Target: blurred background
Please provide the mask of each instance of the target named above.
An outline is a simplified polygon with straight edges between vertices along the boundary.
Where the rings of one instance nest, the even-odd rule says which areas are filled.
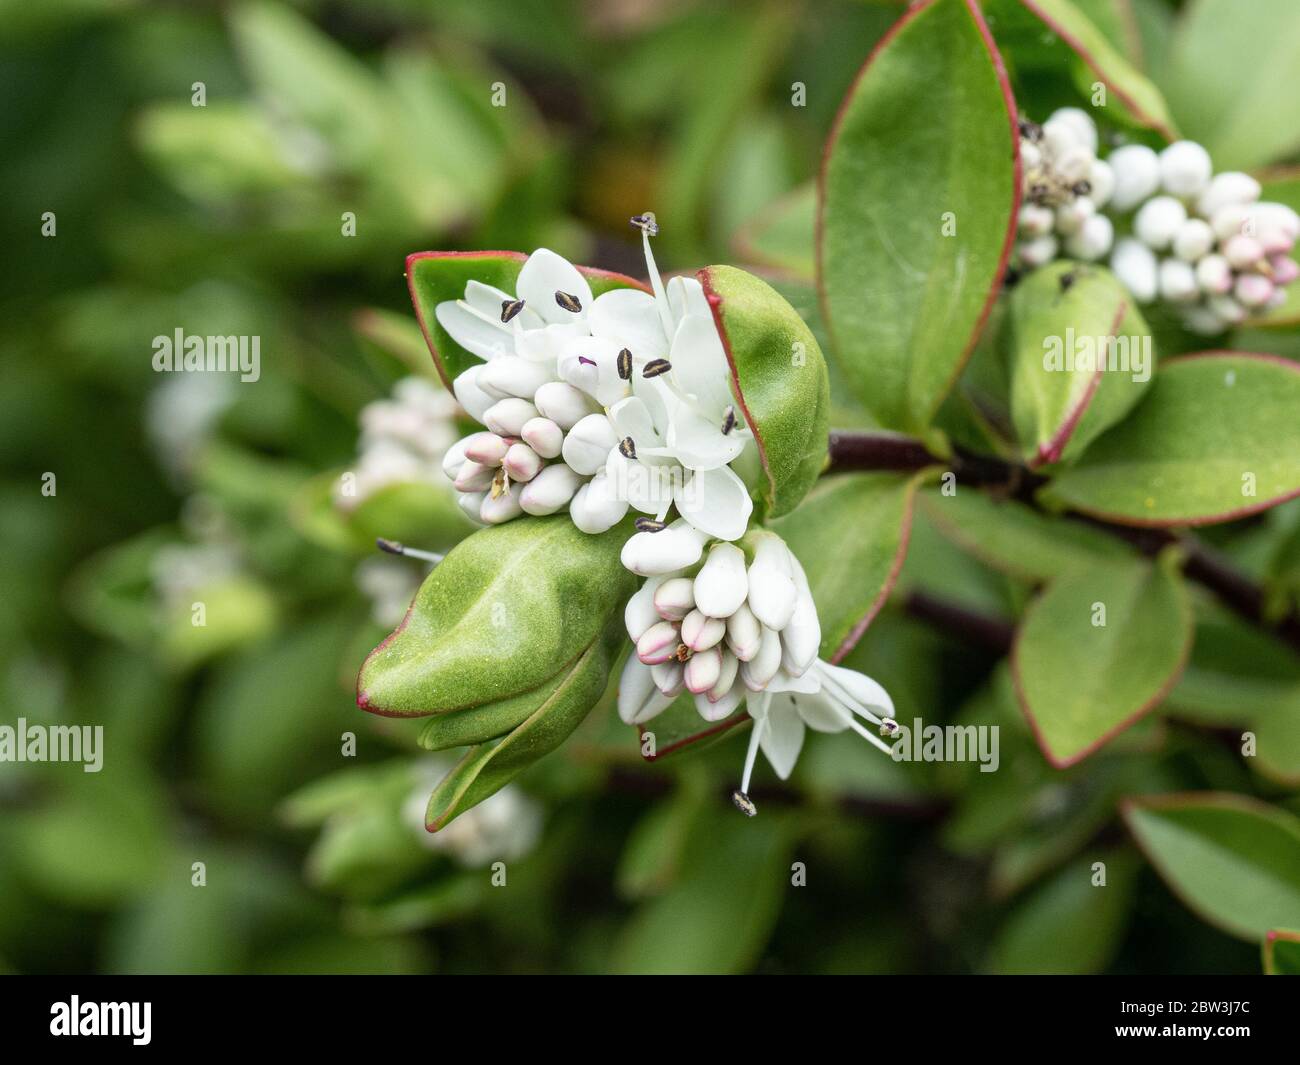
[[[1029,735],[994,654],[887,608],[851,659],[893,692],[901,719],[1001,722],[1001,768],[892,764],[843,739],[814,736],[789,786],[754,789],[764,814],[747,822],[725,800],[744,753],[735,735],[675,760],[644,764],[634,734],[601,706],[563,750],[432,841],[419,827],[424,795],[445,765],[416,748],[419,725],[368,717],[355,707],[352,683],[363,656],[399,619],[425,567],[374,553],[376,534],[443,549],[465,533],[437,464],[458,430],[409,307],[403,257],[424,248],[553,248],[576,262],[641,274],[631,215],[651,208],[664,227],[657,251],[665,271],[729,260],[768,268],[810,315],[810,181],[840,97],[902,4],[856,0],[708,3],[685,0],[346,0],[298,4],[0,0],[0,272],[0,455],[0,723],[103,725],[105,767],[0,763],[0,969],[22,972],[1258,971],[1258,951],[1199,923],[1138,860],[1114,814],[1118,795],[1182,787],[1268,792],[1215,737],[1152,720],[1068,773],[1049,769]],[[1014,617],[1030,589],[959,551],[919,515],[901,591],[934,586],[1001,617]],[[260,379],[153,371],[153,337],[184,333],[260,336]],[[1081,4],[1156,76],[1173,5],[1136,1],[1137,22],[1115,18],[1111,0]],[[1115,891],[1090,894],[1074,871],[1105,857]],[[508,881],[496,886],[488,864],[504,856]]]

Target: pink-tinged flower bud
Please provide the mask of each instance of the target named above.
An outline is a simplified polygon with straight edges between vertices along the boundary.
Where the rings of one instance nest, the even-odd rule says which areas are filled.
[[[1055,213],[1055,228],[1059,233],[1067,235],[1078,233],[1085,221],[1097,213],[1094,202],[1088,196],[1078,196],[1072,200],[1057,207]]]
[[[510,442],[492,432],[480,432],[470,437],[465,450],[465,458],[482,465],[494,468],[500,466],[510,446]]]
[[[641,635],[636,644],[637,656],[649,666],[665,662],[673,658],[681,641],[680,632],[675,624],[660,621],[654,624]]]
[[[1210,252],[1215,243],[1214,233],[1209,224],[1201,218],[1189,218],[1179,229],[1173,238],[1172,249],[1177,257],[1186,262],[1195,263]]]
[[[582,478],[562,462],[545,467],[522,488],[520,503],[524,512],[536,516],[543,516],[555,513],[567,505],[582,485]]]
[[[1224,295],[1220,295],[1209,298],[1206,305],[1209,311],[1212,312],[1219,324],[1220,330],[1225,326],[1230,326],[1238,324],[1246,319],[1247,313],[1246,308],[1234,298]]]
[[[528,360],[516,355],[498,357],[484,365],[477,381],[481,389],[502,398],[515,397],[531,401],[539,388],[550,380],[550,372],[545,364]]]
[[[654,594],[654,608],[660,618],[672,621],[680,621],[694,609],[693,580],[685,577],[676,577],[663,581]]]
[[[1079,260],[1091,262],[1099,259],[1110,251],[1114,237],[1113,222],[1105,215],[1095,214],[1085,219],[1078,232],[1069,237],[1065,243],[1065,249],[1068,255]]]
[[[531,481],[542,470],[543,461],[527,443],[517,442],[510,447],[503,461],[502,465],[513,481],[521,482]]]
[[[609,419],[603,414],[591,414],[581,419],[568,433],[563,441],[562,454],[565,462],[581,475],[592,475],[604,468],[610,451],[617,445],[618,441]]]
[[[656,577],[647,579],[629,599],[625,607],[624,615],[625,627],[630,639],[634,642],[638,641],[647,631],[661,620],[654,606],[654,599],[658,589],[665,579]]]
[[[1255,229],[1254,234],[1261,244],[1266,255],[1286,254],[1290,252],[1300,234],[1300,221],[1292,209],[1282,204],[1270,202],[1256,204],[1254,213]]]
[[[1046,235],[1029,241],[1021,242],[1016,245],[1016,255],[1025,266],[1033,268],[1043,266],[1054,259],[1059,248],[1059,243],[1053,235]]]
[[[716,646],[695,653],[685,664],[684,681],[687,689],[693,694],[700,694],[708,691],[718,682],[721,666],[721,652]]]
[[[695,606],[704,614],[714,618],[728,618],[746,599],[748,589],[745,554],[732,543],[720,543],[712,548],[694,583]]]
[[[484,490],[479,492],[465,493],[458,494],[457,503],[464,514],[472,521],[477,524],[483,524],[480,514],[483,501],[487,494]]]
[[[654,679],[652,668],[641,662],[635,655],[630,655],[625,663],[618,685],[618,712],[621,720],[626,724],[633,725],[642,723],[655,717],[671,704],[672,698],[659,691]]]
[[[553,459],[561,454],[564,433],[557,423],[544,417],[530,419],[522,428],[520,436],[543,459]]]
[[[1288,256],[1282,255],[1277,255],[1268,259],[1275,285],[1280,286],[1289,285],[1300,276],[1300,265]]]
[[[722,640],[726,632],[726,624],[724,619],[708,617],[696,609],[687,614],[681,624],[681,639],[688,647],[697,652],[714,647]]]
[[[484,366],[476,365],[466,370],[456,377],[452,386],[453,393],[463,409],[476,421],[483,422],[485,413],[498,399],[482,389],[477,380]]]
[[[1099,159],[1094,161],[1088,175],[1087,179],[1090,186],[1090,197],[1097,208],[1105,207],[1109,202],[1115,191],[1115,178],[1113,169],[1108,162]]]
[[[1140,303],[1147,303],[1155,298],[1158,282],[1158,270],[1156,257],[1149,247],[1136,239],[1124,238],[1117,243],[1110,259],[1110,269]]]
[[[1197,263],[1195,271],[1198,284],[1202,292],[1208,295],[1221,295],[1230,291],[1233,283],[1232,269],[1225,258],[1218,254],[1208,254]]]
[[[570,503],[570,516],[577,528],[588,534],[600,534],[621,521],[628,509],[628,503],[618,498],[607,476],[603,472],[579,488]]]
[[[1239,303],[1248,308],[1258,308],[1266,304],[1273,294],[1274,290],[1274,285],[1272,281],[1260,274],[1247,274],[1239,276],[1234,287],[1234,296]]]
[[[1219,208],[1210,219],[1212,229],[1220,242],[1225,242],[1235,235],[1244,234],[1249,235],[1249,231],[1254,228],[1254,205],[1232,203]]]
[[[1261,192],[1261,187],[1258,181],[1243,172],[1225,172],[1214,176],[1199,197],[1196,206],[1197,212],[1204,218],[1212,218],[1221,209],[1230,205],[1242,205],[1252,203],[1257,200]]]
[[[1114,150],[1107,158],[1115,179],[1115,187],[1109,205],[1116,211],[1127,212],[1154,194],[1159,186],[1160,178],[1159,158],[1152,149],[1143,145],[1127,145]]]
[[[1051,209],[1041,205],[1026,202],[1021,208],[1018,217],[1018,232],[1021,237],[1031,239],[1048,235],[1052,232],[1055,222],[1055,215]]]
[[[1228,239],[1223,248],[1223,253],[1228,262],[1234,269],[1241,270],[1250,269],[1264,257],[1264,249],[1261,243],[1253,237],[1242,234],[1238,234]]]
[[[513,484],[508,491],[502,492],[494,498],[490,490],[482,502],[480,510],[480,518],[487,524],[492,525],[504,523],[523,514],[520,502],[522,486]]]
[[[483,422],[489,429],[503,436],[518,437],[524,425],[538,414],[536,407],[529,401],[515,397],[510,397],[496,402],[484,413]]]
[[[1180,259],[1170,258],[1162,261],[1159,268],[1159,290],[1162,298],[1175,303],[1190,302],[1199,298],[1200,291],[1192,265]]]
[[[588,415],[596,412],[597,406],[594,401],[580,390],[564,382],[548,382],[538,388],[534,397],[534,402],[539,412],[567,431]]]
[[[1183,140],[1169,145],[1159,154],[1159,164],[1162,188],[1169,194],[1184,199],[1196,198],[1205,191],[1211,180],[1212,164],[1209,154],[1203,146],[1193,141]]]
[[[458,492],[469,493],[485,491],[491,486],[495,475],[495,469],[467,459],[463,464],[453,483]]]
[[[749,591],[747,604],[757,620],[767,627],[779,632],[789,622],[795,607],[797,591],[793,576],[792,556],[784,541],[776,534],[756,534],[754,538],[754,560],[748,571]]]
[[[756,655],[761,644],[762,634],[760,623],[746,604],[742,604],[727,620],[727,645],[740,662],[748,661]]]
[[[443,472],[448,478],[454,481],[466,456],[466,449],[473,436],[459,439],[444,454],[441,464]]]
[[[644,576],[665,574],[684,569],[695,564],[701,556],[706,537],[682,519],[665,529],[657,532],[638,532],[628,539],[621,552],[621,559],[625,568]]]
[[[764,626],[758,652],[748,661],[743,661],[740,667],[740,677],[745,686],[752,692],[763,691],[775,676],[781,665],[783,651],[779,632]]]
[[[712,722],[723,720],[732,715],[746,695],[746,690],[743,684],[734,683],[714,699],[710,693],[697,694],[694,700],[697,711],[705,721]]]
[[[728,648],[723,647],[719,649],[721,659],[718,679],[706,695],[711,702],[717,702],[730,692],[735,685],[736,678],[740,667],[740,662]]]
[[[1158,251],[1168,248],[1175,234],[1187,219],[1186,209],[1182,203],[1169,196],[1158,196],[1146,202],[1136,214],[1133,225],[1135,236],[1150,248]]]
[[[685,690],[684,675],[684,664],[675,659],[651,666],[651,673],[655,683],[661,693],[673,699]]]

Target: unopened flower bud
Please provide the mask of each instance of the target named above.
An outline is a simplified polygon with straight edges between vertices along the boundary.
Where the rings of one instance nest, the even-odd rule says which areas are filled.
[[[1282,255],[1275,255],[1268,260],[1270,265],[1274,282],[1278,286],[1287,286],[1300,277],[1300,264],[1288,256]]]
[[[668,528],[657,532],[638,532],[628,539],[621,552],[621,559],[625,568],[642,575],[658,575],[673,572],[694,565],[701,556],[706,536],[683,520],[679,520]]]
[[[545,364],[526,359],[516,355],[498,357],[484,365],[476,381],[481,389],[500,398],[512,397],[532,400],[537,390],[549,381],[551,376],[548,368]]]
[[[442,459],[441,466],[444,474],[451,480],[455,479],[466,456],[466,448],[473,437],[465,437],[458,440],[447,450]]]
[[[704,614],[716,618],[728,618],[746,599],[748,588],[744,553],[732,543],[722,543],[714,546],[695,580],[694,587],[695,606]]]
[[[712,689],[719,679],[722,658],[721,651],[715,646],[696,652],[685,665],[684,680],[686,688],[693,694],[705,693]]]
[[[518,437],[524,425],[538,414],[536,407],[527,400],[515,397],[509,397],[496,402],[484,413],[483,422],[491,430],[503,436]]]
[[[1096,213],[1096,207],[1093,201],[1087,196],[1079,196],[1057,208],[1055,214],[1055,227],[1058,232],[1067,235],[1078,233],[1085,221]]]
[[[801,676],[818,657],[821,639],[820,624],[815,604],[810,593],[805,589],[801,589],[791,621],[781,633],[783,652],[783,666],[792,675]]]
[[[452,385],[453,393],[461,406],[476,421],[483,422],[485,413],[498,399],[482,389],[478,383],[478,378],[486,364],[471,367],[457,376]]]
[[[708,617],[697,609],[687,614],[681,624],[681,639],[688,647],[697,652],[714,647],[722,640],[726,632],[726,624],[724,619]]]
[[[663,584],[663,578],[656,577],[645,580],[639,589],[630,597],[624,608],[625,627],[629,637],[634,642],[639,641],[643,634],[662,620],[654,605],[654,599],[658,589]]]
[[[1195,272],[1198,285],[1203,293],[1210,295],[1226,294],[1231,289],[1233,282],[1233,273],[1228,261],[1220,254],[1210,254],[1203,257],[1196,265]]]
[[[481,511],[482,504],[487,495],[486,490],[477,492],[462,493],[457,496],[457,504],[465,515],[477,524],[482,524]]]
[[[1182,203],[1170,196],[1157,196],[1146,202],[1136,214],[1133,225],[1135,235],[1150,248],[1157,251],[1168,248],[1174,236],[1187,219],[1186,209]]]
[[[567,431],[585,417],[597,410],[595,402],[580,390],[565,382],[553,381],[540,386],[536,392],[533,400],[539,412]]]
[[[667,620],[679,621],[692,611],[695,605],[693,590],[693,582],[690,578],[679,577],[669,579],[660,584],[654,595],[653,604],[658,616]]]
[[[524,512],[536,516],[543,516],[557,512],[568,504],[582,485],[582,479],[567,464],[555,463],[544,468],[523,487],[520,498],[520,504]]]
[[[779,632],[764,626],[758,652],[748,661],[742,661],[739,672],[743,683],[751,692],[763,691],[775,676],[781,665],[783,651]]]
[[[666,696],[675,697],[684,691],[684,664],[675,658],[668,661],[651,666],[652,677],[660,692]]]
[[[1254,204],[1230,203],[1218,209],[1210,219],[1211,226],[1220,242],[1224,242],[1239,234],[1249,235],[1254,226]]]
[[[610,450],[617,445],[617,437],[608,417],[603,414],[588,414],[570,429],[563,442],[562,453],[565,462],[577,472],[584,475],[593,475],[605,466]]]
[[[1207,336],[1214,336],[1220,334],[1224,331],[1226,323],[1214,310],[1207,306],[1195,305],[1187,308],[1183,315],[1183,324],[1186,329],[1197,334]]]
[[[480,519],[490,525],[499,524],[509,521],[523,513],[520,501],[522,485],[510,485],[508,490],[501,492],[494,497],[492,491],[487,492],[480,509]]]
[[[495,473],[495,469],[467,459],[462,465],[454,481],[455,488],[461,493],[472,493],[485,491],[491,486]]]
[[[502,465],[513,481],[520,482],[530,482],[542,469],[542,460],[528,444],[518,441],[510,447],[503,461]]]
[[[1210,252],[1215,243],[1214,233],[1209,224],[1201,218],[1189,218],[1176,232],[1172,242],[1172,250],[1179,259],[1189,263],[1195,263]]]
[[[1084,220],[1078,232],[1068,238],[1065,244],[1066,253],[1074,258],[1085,261],[1096,261],[1110,251],[1114,235],[1113,224],[1107,215],[1094,214]]]
[[[749,587],[748,606],[758,621],[767,627],[779,632],[789,622],[795,607],[797,591],[793,575],[792,557],[787,547],[780,537],[773,534],[759,534],[755,536],[754,560],[749,569]]]
[[[727,620],[727,645],[739,661],[748,661],[756,655],[760,647],[762,636],[761,624],[746,604],[742,604]]]
[[[1274,291],[1274,285],[1272,281],[1260,274],[1244,274],[1238,278],[1234,287],[1233,294],[1237,301],[1247,308],[1258,308],[1264,306],[1272,296]]]
[[[1152,149],[1143,145],[1127,145],[1117,149],[1108,156],[1107,161],[1112,170],[1114,178],[1114,188],[1109,205],[1116,211],[1127,212],[1156,193],[1160,183],[1160,167],[1158,157]]]
[[[570,516],[574,523],[581,531],[591,534],[596,534],[606,531],[623,518],[628,508],[628,503],[618,498],[607,476],[603,472],[579,488],[570,503]]]
[[[660,692],[654,680],[652,669],[644,664],[634,655],[628,655],[618,685],[618,712],[621,720],[626,724],[633,725],[645,722],[663,711],[673,700]]]
[[[1025,266],[1033,268],[1045,265],[1054,259],[1059,248],[1059,243],[1053,235],[1046,235],[1030,241],[1022,242],[1016,245],[1016,253],[1019,259]]]
[[[1090,188],[1090,197],[1097,208],[1105,207],[1109,202],[1115,191],[1115,178],[1113,169],[1108,162],[1096,158],[1093,163],[1087,178]]]
[[[1170,258],[1162,261],[1159,267],[1159,291],[1162,298],[1172,302],[1188,302],[1199,298],[1200,292],[1194,270],[1190,264],[1180,259]]]
[[[1117,242],[1110,259],[1110,269],[1129,290],[1138,302],[1147,303],[1155,298],[1158,282],[1156,257],[1149,247],[1136,239],[1124,238]]]
[[[1050,208],[1035,203],[1026,203],[1021,207],[1018,217],[1018,231],[1021,237],[1031,239],[1048,235],[1052,232],[1055,221],[1055,215]]]
[[[561,453],[564,434],[558,424],[547,418],[539,416],[528,421],[522,428],[520,436],[541,458],[550,459],[558,457]]]
[[[1238,234],[1228,239],[1223,246],[1223,254],[1228,262],[1234,269],[1241,270],[1250,269],[1264,257],[1264,248],[1260,241],[1253,237],[1242,234]]]
[[[468,439],[465,450],[466,458],[476,463],[494,468],[500,466],[510,446],[510,442],[493,432],[483,432],[474,434]]]
[[[681,640],[677,625],[664,621],[660,621],[651,626],[638,640],[636,646],[637,655],[642,662],[648,665],[653,665],[669,661],[673,657]]]
[[[1206,306],[1216,317],[1221,326],[1232,326],[1244,321],[1247,315],[1247,310],[1239,301],[1229,296],[1221,295],[1212,297],[1208,300]]]
[[[1247,174],[1239,172],[1225,172],[1214,176],[1197,200],[1196,210],[1204,218],[1211,218],[1222,208],[1229,205],[1254,203],[1260,197],[1261,189],[1259,182]]]
[[[719,676],[713,687],[707,692],[707,696],[710,701],[715,703],[729,693],[735,684],[740,665],[739,661],[728,647],[722,646],[720,650],[720,661]]]
[[[1066,107],[1054,111],[1043,124],[1044,133],[1059,126],[1066,126],[1072,131],[1074,142],[1086,148],[1089,153],[1095,153],[1098,146],[1098,134],[1096,125],[1090,115],[1080,108]]]
[[[1209,185],[1213,169],[1209,154],[1203,146],[1195,142],[1184,140],[1169,145],[1159,155],[1160,178],[1163,189],[1169,194],[1184,199],[1199,197]]]

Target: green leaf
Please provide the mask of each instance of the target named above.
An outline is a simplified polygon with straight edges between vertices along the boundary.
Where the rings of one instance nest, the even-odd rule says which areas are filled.
[[[426,824],[430,831],[438,831],[460,814],[491,796],[534,762],[558,748],[581,723],[606,687],[612,660],[624,640],[620,627],[594,641],[561,676],[559,681],[530,715],[501,740],[472,747],[432,792],[426,813]]]
[[[759,492],[771,518],[792,511],[811,489],[826,461],[829,408],[829,383],[825,362],[817,339],[788,301],[766,282],[742,270],[727,266],[709,266],[698,273],[728,356],[746,425],[755,433],[767,484]]]
[[[737,255],[747,263],[782,271],[801,279],[814,279],[816,271],[815,235],[817,207],[817,189],[815,183],[810,182],[789,192],[754,216],[736,235],[734,245]]]
[[[1060,261],[1032,273],[1014,289],[1010,302],[1012,338],[1012,417],[1023,452],[1032,466],[1077,458],[1097,436],[1124,417],[1143,395],[1155,368],[1149,328],[1123,286],[1105,268]]]
[[[997,935],[989,965],[992,972],[1004,974],[1088,974],[1103,971],[1118,948],[1128,915],[1138,864],[1132,854],[1122,852],[1105,855],[1106,884],[1093,884],[1092,857],[1076,861],[1038,888],[1014,910]]]
[[[926,430],[965,362],[994,297],[1009,254],[1019,200],[1018,147],[1009,85],[977,5],[969,0],[934,0],[911,9],[872,53],[844,103],[830,141],[821,184],[820,276],[834,349],[854,390],[885,427],[917,432]]]
[[[1213,157],[1216,170],[1250,169],[1287,156],[1300,147],[1300,96],[1294,75],[1300,62],[1300,25],[1292,0],[1252,0],[1247,5],[1230,0],[1199,0],[1186,8],[1178,22],[1164,79],[1166,92],[1190,137],[1204,144]]]
[[[1274,929],[1267,933],[1262,945],[1262,956],[1264,973],[1268,975],[1300,975],[1300,931],[1285,929]]]
[[[1191,644],[1192,620],[1190,604],[1171,552],[1152,563],[1139,560],[1099,563],[1074,568],[1050,584],[1025,615],[1012,652],[1012,665],[1018,696],[1048,760],[1059,768],[1078,762],[1141,717],[1162,699],[1182,671]]]
[[[1247,940],[1262,940],[1271,929],[1295,926],[1300,920],[1300,818],[1246,796],[1226,793],[1202,792],[1133,799],[1123,813],[1140,847],[1173,892],[1201,918],[1232,935]]]
[[[1044,499],[1123,524],[1149,526],[1208,524],[1238,518],[1271,507],[1300,493],[1300,364],[1276,357],[1251,353],[1209,352],[1166,360],[1157,372],[1148,395],[1124,421],[1097,440],[1079,462],[1055,478],[1041,493]]]
[[[456,343],[437,321],[435,311],[437,303],[463,298],[466,285],[471,279],[496,287],[508,293],[514,292],[518,275],[527,257],[524,253],[509,251],[454,252],[428,251],[410,254],[405,262],[408,286],[418,319],[440,375],[448,389],[459,374],[482,361]],[[594,297],[617,288],[647,289],[645,285],[626,276],[584,267],[577,267],[588,281]]]
[[[863,473],[830,477],[817,486],[798,510],[772,525],[803,564],[816,603],[822,630],[821,656],[836,661],[848,653],[883,605],[901,569],[907,551],[913,503],[923,473],[909,477],[891,473]]]
[[[489,704],[534,690],[575,664],[609,626],[609,620],[634,591],[635,579],[621,564],[619,555],[627,530],[617,527],[597,536],[581,533],[565,514],[547,518],[525,518],[478,531],[455,547],[426,579],[401,625],[365,661],[358,682],[358,704],[369,711],[391,716],[421,716]]]
[[[744,705],[721,722],[709,723],[702,721],[691,694],[683,693],[663,712],[646,725],[637,726],[639,746],[645,761],[652,762],[676,753],[688,747],[697,750],[722,737],[732,729],[751,720]],[[647,755],[646,738],[653,735],[653,752]]]
[[[985,563],[1024,581],[1045,582],[1076,566],[1132,557],[1132,552],[1118,540],[1080,522],[1044,514],[1027,505],[1011,500],[997,500],[978,490],[958,488],[951,496],[936,489],[921,492],[917,504],[946,538]]]
[[[1068,0],[1022,0],[1024,6],[1040,18],[1081,60],[1091,77],[1076,79],[1084,89],[1099,79],[1109,90],[1102,113],[1112,110],[1120,112],[1119,120],[1153,129],[1167,140],[1177,139],[1177,133],[1166,101],[1154,84],[1135,68],[1087,16]]]

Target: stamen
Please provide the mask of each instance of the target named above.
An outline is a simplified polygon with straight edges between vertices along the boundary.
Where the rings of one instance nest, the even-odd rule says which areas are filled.
[[[874,735],[863,726],[856,721],[850,719],[849,727],[882,751],[887,754],[892,754],[892,748]]]
[[[436,564],[442,562],[444,555],[408,547],[396,541],[383,538],[376,538],[376,545],[380,551],[400,556],[419,559]]]
[[[668,527],[665,521],[652,518],[646,516],[642,516],[635,519],[634,526],[638,531],[643,532],[655,533],[662,531]]]
[[[515,330],[509,328],[501,321],[471,305],[464,298],[456,301],[458,307],[463,309],[480,320],[502,331],[513,334]]]
[[[597,366],[595,360],[585,356],[579,356],[578,359],[579,363],[584,365]]]
[[[563,309],[576,314],[581,312],[582,308],[580,301],[576,296],[557,290],[555,294],[556,303]]]
[[[737,420],[733,405],[728,405],[724,410],[721,431],[724,436],[729,434],[737,427]]]
[[[637,456],[635,443],[632,437],[629,436],[624,438],[619,442],[618,447],[619,452],[626,458],[630,460],[635,460]]]
[[[660,376],[671,371],[673,367],[668,359],[654,359],[647,363],[643,370],[643,377],[649,379]]]
[[[643,248],[646,260],[648,275],[655,299],[656,308],[667,339],[671,341],[675,332],[675,328],[665,289],[652,252],[649,238],[658,234],[659,229],[655,215],[651,212],[646,212],[631,219],[632,224],[641,229],[643,238]]]
[[[732,797],[733,804],[743,813],[749,817],[754,817],[757,812],[756,806],[747,794],[738,790],[733,792]]]
[[[818,668],[817,674],[822,684],[835,698],[873,723],[877,725],[881,724],[882,719],[860,703],[831,675],[829,670]]]
[[[694,652],[689,646],[684,643],[679,643],[674,653],[674,658],[679,662],[684,663],[690,660],[693,656]]]
[[[898,731],[899,727],[898,723],[892,718],[887,717],[881,720],[879,730],[879,734],[883,737],[895,735]]]
[[[640,229],[649,236],[657,236],[659,231],[655,215],[651,212],[647,212],[643,214],[634,216],[630,219],[630,223],[634,226]]]
[[[625,348],[618,353],[616,366],[619,377],[624,380],[631,380],[633,371],[633,359],[632,354],[629,349]]]
[[[505,494],[509,491],[510,483],[508,474],[504,467],[499,467],[493,479],[490,491],[490,496],[494,500]]]
[[[739,794],[743,796],[748,800],[748,793],[753,769],[763,730],[766,724],[766,714],[761,719],[756,718],[747,751]],[[740,807],[743,811],[745,807]]]
[[[502,323],[508,323],[522,311],[525,305],[525,301],[521,299],[510,300],[502,301],[501,319]]]

